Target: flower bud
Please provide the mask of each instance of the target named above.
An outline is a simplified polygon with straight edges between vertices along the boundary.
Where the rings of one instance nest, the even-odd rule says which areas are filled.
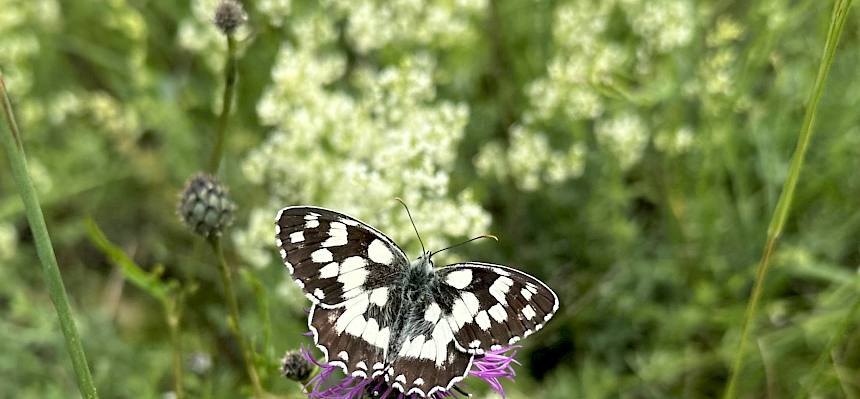
[[[182,192],[178,209],[178,213],[183,223],[195,232],[205,237],[213,235],[220,235],[225,228],[231,224],[234,211],[236,207],[230,198],[226,188],[213,176],[201,173],[190,178]]]
[[[313,366],[300,351],[293,350],[286,353],[281,362],[281,372],[283,376],[294,381],[303,382],[309,378],[313,370],[314,364]]]
[[[238,27],[245,23],[247,19],[247,15],[241,3],[236,0],[222,0],[216,8],[215,14],[213,22],[225,35],[232,35]]]

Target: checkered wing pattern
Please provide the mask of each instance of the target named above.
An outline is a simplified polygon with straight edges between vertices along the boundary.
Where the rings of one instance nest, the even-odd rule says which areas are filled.
[[[399,272],[409,264],[403,252],[387,237],[378,231],[350,216],[323,208],[300,206],[281,209],[276,219],[276,242],[283,260],[293,279],[303,290],[311,302],[324,308],[344,306],[351,300],[370,294],[373,290],[391,285]],[[379,296],[382,291],[376,291]]]
[[[472,354],[479,354],[513,344],[541,329],[557,310],[560,303],[555,293],[539,280],[520,271],[505,266],[483,263],[472,262],[451,265],[438,270],[443,284],[458,291],[449,312],[444,313],[441,317],[448,325],[453,334],[457,349]]]

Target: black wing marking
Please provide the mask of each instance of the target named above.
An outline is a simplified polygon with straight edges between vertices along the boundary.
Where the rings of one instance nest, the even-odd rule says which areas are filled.
[[[276,218],[276,242],[283,260],[296,283],[303,289],[308,299],[324,308],[343,306],[350,300],[374,289],[387,286],[409,264],[406,257],[393,241],[377,230],[362,222],[345,214],[322,208],[306,206],[298,206],[281,209]]]
[[[379,304],[380,290],[388,291],[388,287],[382,287],[355,297],[347,301],[345,306],[327,309],[313,304],[308,319],[308,325],[314,336],[315,345],[324,353],[326,362],[340,367],[349,375],[365,378],[372,378],[383,374],[387,364],[386,359],[392,337],[392,329],[388,322],[390,318],[387,314],[390,308]],[[398,307],[395,302],[391,306]]]
[[[541,329],[557,311],[559,304],[556,294],[541,281],[520,271],[504,266],[485,263],[470,262],[451,265],[438,270],[442,285],[451,287],[450,292],[456,292],[450,312],[445,312],[442,317],[450,326],[457,349],[472,354],[482,354],[488,350],[495,350],[507,345],[511,345]]]
[[[428,397],[439,391],[450,391],[454,385],[465,378],[472,366],[474,355],[457,350],[453,335],[448,323],[438,320],[435,324],[430,323],[431,331],[417,331],[404,337],[399,347],[395,347],[396,352],[395,357],[385,372],[385,380],[406,395],[417,394],[422,397]]]

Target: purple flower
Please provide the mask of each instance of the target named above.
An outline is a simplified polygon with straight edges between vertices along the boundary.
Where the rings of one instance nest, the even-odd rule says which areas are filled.
[[[309,398],[316,399],[359,399],[366,395],[373,395],[381,399],[415,399],[422,398],[417,394],[406,395],[387,383],[383,377],[368,378],[353,376],[342,376],[340,367],[316,360],[306,348],[302,347],[301,351],[307,360],[320,368],[320,372],[309,381],[306,386]],[[514,357],[519,346],[509,346],[496,350],[491,350],[482,355],[476,355],[469,370],[468,375],[483,380],[504,398],[505,392],[500,382],[501,378],[513,379],[515,373],[511,363],[517,363]],[[469,396],[455,384],[450,391],[437,391],[428,397],[438,399],[452,397],[457,399],[460,395]]]

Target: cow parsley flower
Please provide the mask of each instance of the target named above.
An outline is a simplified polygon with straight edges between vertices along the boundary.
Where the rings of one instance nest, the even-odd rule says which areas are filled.
[[[314,358],[308,350],[302,348],[302,352],[307,360],[317,366],[321,370],[305,385],[310,399],[358,399],[367,396],[383,399],[417,399],[421,397],[416,393],[407,395],[387,383],[383,377],[367,378],[355,376],[344,376],[339,366],[321,362]],[[489,351],[482,355],[475,356],[471,368],[466,376],[481,379],[500,395],[505,398],[505,392],[501,384],[500,380],[504,378],[513,380],[515,373],[512,366],[516,361],[514,357],[519,346],[510,346],[499,349]],[[438,399],[449,397],[471,396],[456,384],[450,390],[438,391],[428,397]]]
[[[267,140],[248,155],[241,167],[248,180],[266,187],[271,199],[264,209],[270,219],[274,210],[287,204],[315,204],[337,209],[378,227],[407,247],[417,244],[407,216],[392,199],[399,196],[409,202],[417,226],[428,233],[427,247],[441,248],[453,240],[485,233],[490,218],[470,191],[452,192],[449,187],[450,175],[453,171],[457,146],[468,120],[468,108],[463,104],[437,99],[434,81],[435,62],[431,57],[420,54],[405,57],[394,65],[377,68],[359,66],[350,72],[350,91],[333,88],[332,82],[343,77],[346,66],[345,56],[322,49],[337,39],[333,22],[324,18],[310,18],[295,26],[299,44],[283,44],[272,71],[273,82],[257,105],[260,119],[274,129]],[[272,222],[269,218],[266,223],[253,223],[234,237],[245,258],[259,267],[267,264],[270,241],[269,234]]]

